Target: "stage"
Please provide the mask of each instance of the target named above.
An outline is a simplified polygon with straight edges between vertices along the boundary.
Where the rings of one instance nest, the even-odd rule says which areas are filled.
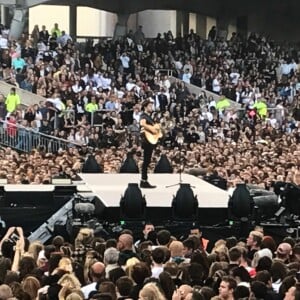
[[[120,199],[126,190],[129,183],[139,183],[140,179],[140,174],[79,174],[85,184],[86,185],[79,188],[89,190],[99,198],[105,207],[119,207]],[[149,174],[149,182],[152,184],[158,186],[154,189],[141,189],[143,195],[145,195],[147,207],[170,207],[174,196],[179,188],[179,185],[175,185],[179,182],[179,174]],[[182,174],[182,183],[186,183],[190,184],[195,195],[197,196],[199,204],[199,208],[227,208],[228,198],[228,193],[225,191],[194,176],[186,174]],[[167,186],[174,185],[174,186],[167,188]]]
[[[27,235],[36,230],[46,222],[53,230],[50,235],[64,235],[66,228],[62,226],[59,217],[57,220],[53,218],[77,193],[84,198],[93,198],[97,204],[97,213],[94,217],[101,223],[111,236],[115,237],[122,228],[128,228],[139,235],[143,230],[143,222],[150,221],[158,228],[166,228],[179,237],[188,232],[191,224],[196,222],[207,238],[214,240],[233,235],[239,235],[239,225],[229,225],[227,204],[229,196],[227,192],[192,175],[182,174],[182,183],[190,185],[198,200],[198,216],[196,220],[188,220],[181,222],[175,219],[172,210],[172,200],[180,187],[178,174],[149,174],[149,182],[157,186],[155,189],[141,189],[146,201],[146,214],[144,219],[132,222],[125,219],[120,211],[120,201],[130,183],[140,183],[140,174],[80,174],[82,181],[69,184],[63,181],[54,185],[0,185],[0,218],[5,222],[7,227],[14,226],[21,226]],[[279,228],[277,224],[270,224],[264,228],[273,235],[286,236],[286,230],[284,226]],[[71,211],[64,211],[64,215],[70,215]],[[168,188],[169,185],[175,185]]]

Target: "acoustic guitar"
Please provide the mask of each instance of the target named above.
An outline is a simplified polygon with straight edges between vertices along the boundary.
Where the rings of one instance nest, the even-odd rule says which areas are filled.
[[[156,124],[152,126],[152,130],[153,128],[156,132],[155,134],[145,129],[143,131],[146,139],[150,144],[155,145],[156,145],[158,141],[163,135],[161,129],[160,124],[156,123]]]

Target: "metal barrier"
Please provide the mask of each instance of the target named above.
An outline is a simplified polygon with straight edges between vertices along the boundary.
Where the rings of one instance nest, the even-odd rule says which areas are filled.
[[[88,118],[88,123],[92,126],[97,126],[101,127],[103,125],[102,120],[102,114],[107,113],[108,113],[116,111],[115,112],[118,110],[108,109],[98,109],[100,110],[96,110],[90,113],[86,112],[87,120]],[[71,122],[75,122],[75,110],[73,109],[69,109],[59,113],[55,113],[54,124],[54,129],[58,129],[58,119],[63,117],[66,115],[73,121]]]
[[[0,121],[0,144],[7,147],[10,147],[19,151],[28,153],[32,150],[40,147],[44,147],[47,152],[54,153],[61,149],[65,150],[72,146],[81,146],[80,144],[68,141],[64,139],[59,138],[41,133],[31,128],[29,128],[7,121]]]
[[[162,75],[167,75],[168,77],[172,77],[174,72],[174,69],[155,69],[155,72],[158,72]]]

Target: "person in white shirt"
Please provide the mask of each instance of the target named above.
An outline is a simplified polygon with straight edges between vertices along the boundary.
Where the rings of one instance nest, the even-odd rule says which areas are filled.
[[[68,40],[72,41],[72,40],[71,36],[64,31],[62,31],[62,35],[57,39],[59,44],[62,46],[60,47],[64,47],[67,44]]]
[[[163,265],[165,258],[165,252],[163,249],[163,247],[158,247],[154,249],[153,249],[151,254],[152,260],[152,265],[151,269],[152,277],[155,278],[159,278],[160,273],[162,273],[164,268]]]
[[[163,80],[161,82],[160,86],[163,87],[168,91],[171,86],[171,84],[168,78],[168,76],[164,76]]]
[[[186,72],[188,70],[191,75],[193,75],[193,66],[192,66],[190,61],[186,61],[186,63],[183,67],[183,71]]]
[[[266,121],[270,124],[272,128],[277,128],[277,120],[273,114],[270,114],[269,118],[266,118]]]
[[[140,121],[141,112],[138,107],[135,107],[133,111],[133,119],[137,121],[138,125]]]
[[[221,90],[221,84],[218,76],[216,76],[213,80],[212,88],[213,92],[219,94]]]
[[[126,84],[126,90],[128,91],[132,91],[135,86],[136,88],[136,84],[134,83],[132,78],[130,78],[128,82]]]
[[[3,49],[8,49],[8,39],[3,36],[0,36],[0,48]]]
[[[237,71],[237,70],[234,69],[229,75],[230,78],[232,83],[235,85],[239,84],[238,83],[238,81],[240,77],[240,75]]]
[[[281,75],[283,75],[288,76],[290,73],[291,69],[289,64],[287,64],[287,63],[284,59],[280,66],[280,71]]]
[[[130,59],[126,53],[123,53],[121,57],[120,55],[120,58],[123,68],[125,72],[128,71],[129,67],[129,65]]]
[[[190,84],[190,80],[192,76],[192,75],[189,70],[190,69],[186,69],[184,75],[183,73],[182,79],[185,83]]]
[[[83,89],[81,85],[79,85],[79,80],[75,80],[75,84],[73,85],[72,86],[72,90],[75,94],[80,93]]]
[[[89,297],[89,295],[92,291],[96,291],[96,287],[98,282],[104,277],[105,271],[105,266],[103,263],[99,262],[95,262],[90,268],[89,272],[90,278],[91,276],[92,283],[86,285],[81,288],[81,292],[82,291],[84,295],[84,299],[88,299]]]
[[[178,59],[179,60],[175,60],[174,63],[175,67],[177,70],[178,71],[182,71],[180,70],[184,67],[183,66],[182,62]]]
[[[36,127],[39,128],[41,127],[41,121],[43,118],[41,111],[40,112],[38,104],[36,104],[32,107],[34,108],[35,116]]]

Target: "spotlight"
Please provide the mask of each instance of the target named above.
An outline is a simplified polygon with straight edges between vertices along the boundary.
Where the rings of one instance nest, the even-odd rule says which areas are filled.
[[[190,184],[188,184],[180,183],[180,186],[177,192],[175,197],[173,197],[172,206],[172,211],[173,219],[179,221],[193,221],[197,219],[198,215],[198,202],[197,198],[194,194]]]
[[[239,229],[239,237],[246,237],[249,231],[250,220],[253,218],[254,205],[254,201],[250,194],[250,192],[245,183],[241,184],[237,184],[237,185],[232,195],[229,199],[228,206],[228,212],[230,223],[236,221]]]
[[[162,154],[160,158],[155,167],[154,172],[155,173],[173,173],[173,168],[170,162],[165,154]]]
[[[139,173],[139,169],[136,163],[136,162],[133,157],[133,153],[132,152],[129,152],[128,154],[127,152],[127,156],[125,160],[120,168],[119,174],[120,173]]]
[[[137,183],[129,183],[127,188],[124,194],[121,198],[120,203],[120,214],[121,220],[128,221],[132,221],[145,220],[146,214],[146,200],[141,191]]]
[[[247,185],[247,186],[255,204],[255,212],[256,216],[254,217],[258,218],[257,221],[271,219],[269,218],[274,218],[275,214],[278,212],[279,206],[278,201],[278,197],[275,192],[266,190],[259,187],[255,185]]]
[[[237,184],[237,185],[232,195],[229,199],[228,205],[229,213],[232,217],[239,220],[243,219],[243,220],[247,219],[247,220],[252,216],[254,205],[254,201],[250,194],[250,192],[247,188],[246,184]]]
[[[93,155],[89,154],[85,162],[84,163],[82,170],[82,173],[103,173],[103,169],[101,167],[98,163]]]

